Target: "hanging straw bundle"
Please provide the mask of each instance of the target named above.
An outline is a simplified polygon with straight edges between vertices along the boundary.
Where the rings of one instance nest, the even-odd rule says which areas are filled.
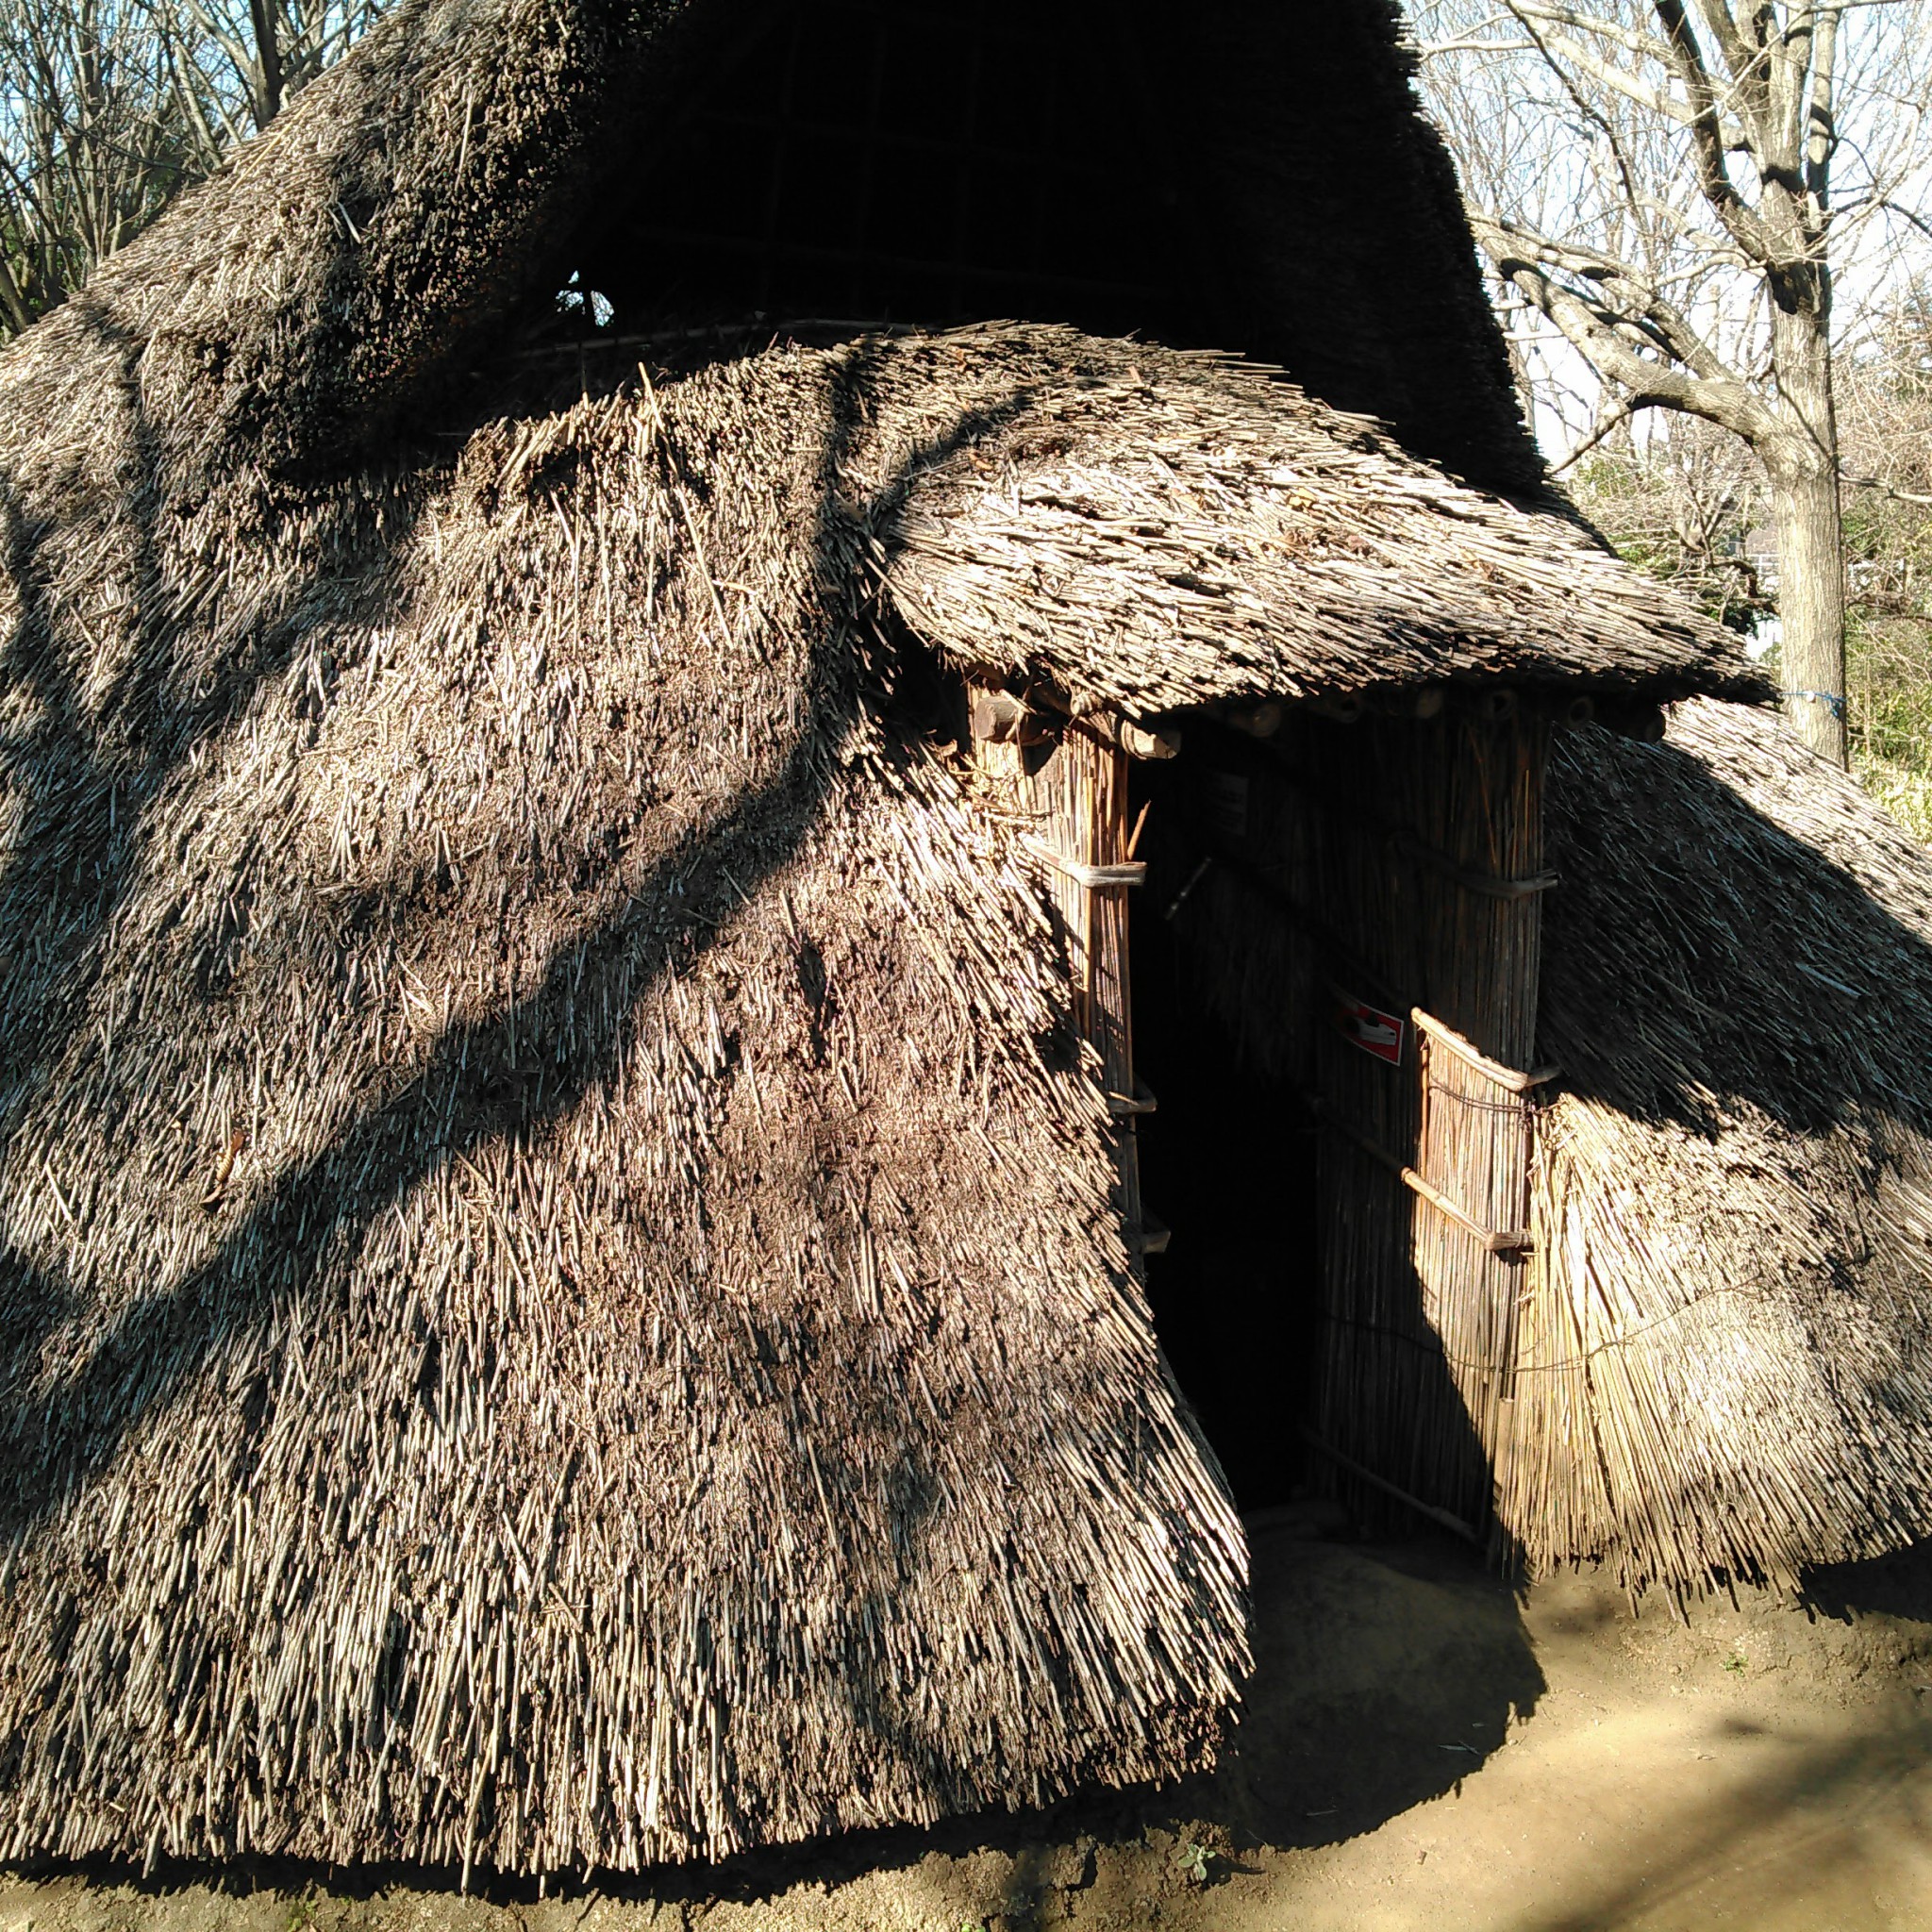
[[[1602,1552],[1633,1585],[1699,1586],[1714,1574],[1791,1579],[1803,1566],[1874,1554],[1932,1529],[1932,1112],[1918,1042],[1932,1007],[1932,864],[1877,807],[1768,715],[1700,702],[1678,711],[1665,745],[1639,746],[1591,730],[1565,741],[1552,775],[1551,858],[1566,883],[1550,900],[1541,1049],[1566,1069],[1562,1094],[1541,1124],[1535,1213],[1537,1246],[1519,1344],[1517,1455],[1498,1507],[1537,1565]]]

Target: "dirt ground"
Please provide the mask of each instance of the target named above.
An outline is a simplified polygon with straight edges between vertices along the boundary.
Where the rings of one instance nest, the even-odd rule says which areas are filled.
[[[975,1821],[934,1834],[879,1834],[654,1883],[572,1884],[560,1893],[501,1886],[467,1897],[422,1872],[158,1872],[144,1884],[117,1870],[0,1872],[0,1932],[1032,1932],[1032,1928],[1200,1928],[1200,1932],[1607,1932],[1740,1927],[1755,1932],[1875,1932],[1932,1927],[1932,1547],[1817,1576],[1799,1604],[1758,1593],[1695,1607],[1687,1625],[1656,1603],[1637,1614],[1601,1579],[1565,1576],[1518,1596],[1452,1544],[1314,1542],[1278,1526],[1254,1539],[1259,1667],[1236,1753],[1212,1778],[1148,1798],[1090,1797],[1033,1817]]]

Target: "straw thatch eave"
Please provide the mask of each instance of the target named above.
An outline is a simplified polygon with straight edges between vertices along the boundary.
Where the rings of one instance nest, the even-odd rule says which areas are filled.
[[[1667,742],[1651,748],[1584,732],[1564,742],[1552,775],[1552,855],[1565,879],[1547,910],[1542,1041],[1567,1077],[1541,1126],[1536,1267],[1516,1390],[1526,1457],[1507,1477],[1502,1511],[1536,1562],[1602,1552],[1633,1582],[1699,1588],[1713,1574],[1793,1577],[1803,1566],[1874,1555],[1932,1530],[1932,1114],[1917,1044],[1932,1023],[1932,862],[1850,778],[1806,750],[1777,719],[1729,707],[1693,703],[1674,715]]]
[[[1008,327],[897,342],[879,354],[874,380],[909,425],[975,415],[985,426],[942,461],[924,464],[885,535],[884,580],[905,622],[960,665],[1050,680],[1077,699],[1146,715],[1247,694],[1325,699],[1422,684],[1495,679],[1672,697],[1701,691],[1761,700],[1772,689],[1728,634],[1606,552],[1575,524],[1459,486],[1401,450],[1373,422],[1330,410],[1273,375],[1221,358],[1086,341],[1060,329]]]

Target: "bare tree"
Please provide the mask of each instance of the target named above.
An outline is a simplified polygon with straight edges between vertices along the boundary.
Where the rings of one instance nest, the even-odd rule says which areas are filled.
[[[144,10],[117,0],[65,0],[58,6],[0,0],[0,308],[14,332],[64,295],[90,268],[144,226],[192,169],[192,146],[169,104],[169,61]]]
[[[1744,442],[1701,419],[1680,415],[1639,444],[1626,419],[1609,425],[1569,473],[1575,498],[1627,558],[1674,581],[1712,616],[1740,631],[1755,632],[1773,609],[1750,541],[1766,510],[1764,475]]]
[[[1845,578],[1833,365],[1834,275],[1855,258],[1869,279],[1884,244],[1929,228],[1916,207],[1932,159],[1932,5],[1909,0],[1411,0],[1427,90],[1460,162],[1478,242],[1519,312],[1557,333],[1611,396],[1597,430],[1639,409],[1682,410],[1743,440],[1763,468],[1776,544],[1784,679],[1795,725],[1815,747],[1844,763]]]
[[[1847,691],[1862,782],[1921,837],[1932,839],[1932,275],[1874,316],[1870,328],[1841,345],[1839,372],[1840,431],[1848,486],[1846,526],[1853,617]]]
[[[341,56],[379,14],[386,0],[148,0],[151,6],[167,10],[172,22],[170,40],[177,51],[177,75],[184,96],[192,100],[210,148],[216,151],[267,125],[286,100]]]
[[[232,145],[266,125],[288,97],[333,62],[376,17],[383,0],[0,0],[0,333],[17,333],[78,286],[95,263],[137,235],[180,187],[209,173]]]

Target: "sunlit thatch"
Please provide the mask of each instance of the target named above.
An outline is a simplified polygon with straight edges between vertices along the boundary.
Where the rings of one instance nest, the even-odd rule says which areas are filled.
[[[1697,703],[1677,712],[1666,744],[1642,747],[1591,731],[1564,742],[1552,774],[1552,853],[1566,883],[1549,904],[1541,1023],[1544,1052],[1565,1067],[1565,1091],[1541,1123],[1537,1264],[1521,1335],[1517,1434],[1501,1508],[1538,1564],[1603,1552],[1636,1584],[1698,1585],[1713,1574],[1792,1577],[1803,1565],[1873,1555],[1932,1529],[1932,1121],[1917,1017],[1932,998],[1932,862],[1850,778],[1812,756],[1775,717]]]

